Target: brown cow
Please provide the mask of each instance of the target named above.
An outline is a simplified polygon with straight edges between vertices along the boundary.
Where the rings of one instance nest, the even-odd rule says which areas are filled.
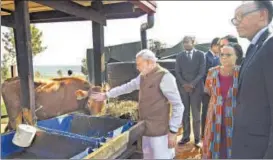
[[[95,87],[85,80],[79,78],[73,77],[66,77],[62,78],[57,78],[46,81],[34,81],[35,93],[35,100],[36,114],[37,120],[43,120],[75,111],[79,111],[83,112],[87,114],[91,114],[95,112],[94,108],[102,108],[103,102],[98,102],[88,101],[88,97],[84,97],[80,96],[93,91],[99,92],[103,89],[100,87]],[[9,119],[9,123],[6,129],[15,129],[18,124],[22,123],[23,117],[25,121],[33,118],[28,116],[31,115],[29,110],[22,110],[20,102],[21,93],[20,88],[20,79],[17,77],[6,80],[2,85],[2,95],[4,103],[5,103]]]

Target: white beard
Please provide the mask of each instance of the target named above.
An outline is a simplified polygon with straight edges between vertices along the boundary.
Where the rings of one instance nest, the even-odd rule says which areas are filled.
[[[144,75],[145,75],[149,73],[151,71],[157,66],[155,65],[151,65],[148,67],[139,74]]]

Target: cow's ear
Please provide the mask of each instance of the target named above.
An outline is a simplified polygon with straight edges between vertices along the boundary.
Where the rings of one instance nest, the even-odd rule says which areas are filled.
[[[77,90],[75,93],[77,100],[81,100],[87,97],[88,95],[88,91],[81,90]]]
[[[108,85],[107,83],[103,85],[103,92],[108,92],[110,89],[109,83]]]

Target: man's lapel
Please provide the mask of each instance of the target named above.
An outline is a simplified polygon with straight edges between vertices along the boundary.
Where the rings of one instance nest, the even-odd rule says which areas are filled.
[[[259,39],[252,50],[249,52],[253,52],[248,56],[250,57],[246,57],[241,67],[239,79],[239,88],[240,88],[244,75],[244,74],[246,70],[249,65],[249,64],[261,47],[266,39],[267,39],[270,34],[271,33],[269,29],[267,29],[260,37]]]

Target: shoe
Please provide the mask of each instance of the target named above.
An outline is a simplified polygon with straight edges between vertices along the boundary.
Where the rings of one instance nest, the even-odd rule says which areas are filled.
[[[179,145],[183,145],[188,143],[190,140],[191,139],[180,139],[182,140],[178,142]]]
[[[201,140],[195,140],[195,146],[198,148],[202,148],[202,142],[199,141]]]

